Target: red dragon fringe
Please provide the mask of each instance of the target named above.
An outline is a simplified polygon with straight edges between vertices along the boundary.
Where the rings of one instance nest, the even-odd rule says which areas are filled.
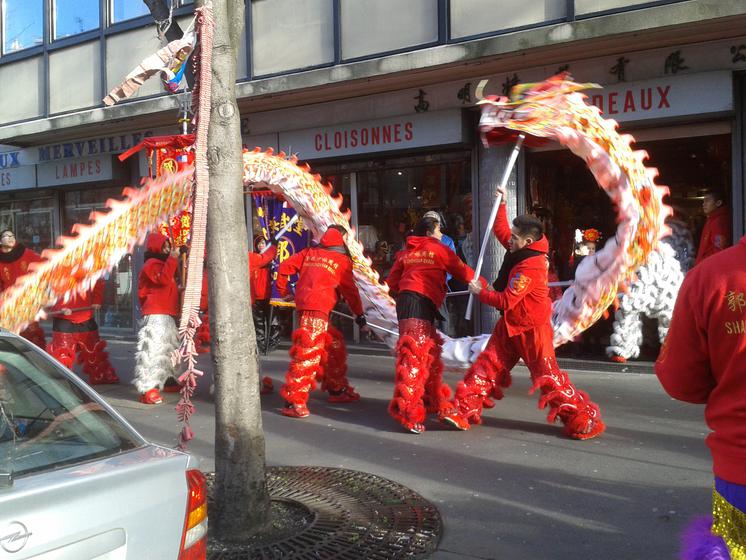
[[[288,402],[292,404],[306,404],[309,393],[315,389],[317,379],[323,380],[323,364],[327,358],[327,354],[324,348],[325,333],[313,339],[306,329],[299,328],[292,334],[292,346],[289,352],[291,360],[286,376],[286,381],[280,392],[281,396]]]
[[[424,421],[426,414],[423,397],[428,376],[427,366],[429,361],[429,355],[436,342],[428,337],[423,344],[410,335],[401,335],[397,344],[396,377],[394,396],[389,406],[389,412],[392,417],[402,424],[420,423]]]

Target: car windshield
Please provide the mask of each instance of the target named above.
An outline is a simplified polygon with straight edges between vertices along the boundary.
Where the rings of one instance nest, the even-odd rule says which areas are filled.
[[[18,476],[34,472],[50,470],[114,454],[141,446],[143,442],[100,404],[75,384],[61,368],[53,363],[31,344],[19,339],[0,336],[0,471]]]

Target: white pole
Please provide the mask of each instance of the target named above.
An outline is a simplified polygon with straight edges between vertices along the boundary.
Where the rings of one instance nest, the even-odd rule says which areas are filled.
[[[492,228],[495,221],[498,210],[502,200],[502,194],[498,194],[493,205],[484,235],[475,271],[475,279],[479,278],[487,246],[492,232]],[[504,190],[517,160],[517,158],[526,135],[522,132],[518,137],[517,141],[511,154],[500,183],[500,190]],[[471,319],[473,303],[473,294],[470,295],[465,316],[466,321]]]
[[[288,222],[274,237],[275,241],[279,239],[291,228],[292,228],[295,223],[298,219],[298,214],[296,213]],[[265,247],[260,253],[261,255],[268,250],[271,244],[267,243]]]

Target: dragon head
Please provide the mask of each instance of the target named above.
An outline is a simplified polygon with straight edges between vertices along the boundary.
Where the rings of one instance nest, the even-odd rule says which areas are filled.
[[[514,138],[520,131],[532,137],[546,137],[550,135],[550,129],[556,129],[559,123],[572,121],[573,114],[568,98],[568,94],[591,88],[599,88],[598,84],[588,83],[583,84],[572,82],[569,74],[564,72],[549,78],[543,82],[518,84],[511,89],[509,97],[491,95],[484,97],[482,94],[488,81],[481,81],[475,93],[479,99],[478,104],[483,106],[479,126],[480,134],[486,147]]]

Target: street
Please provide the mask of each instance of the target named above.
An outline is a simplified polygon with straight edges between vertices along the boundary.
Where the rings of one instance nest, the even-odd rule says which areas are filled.
[[[429,418],[424,435],[406,434],[386,413],[392,390],[393,360],[385,356],[350,355],[350,379],[364,399],[353,405],[329,405],[319,390],[309,399],[310,418],[289,419],[276,412],[283,405],[278,393],[287,363],[287,352],[279,350],[262,359],[262,374],[272,377],[276,393],[262,397],[268,465],[315,465],[347,468],[374,473],[408,486],[435,504],[443,516],[444,533],[435,559],[611,559],[675,558],[680,533],[691,517],[709,512],[712,480],[701,407],[675,402],[664,394],[654,374],[569,372],[576,385],[600,405],[608,430],[601,438],[583,442],[563,438],[559,424],[547,425],[544,412],[536,409],[537,397],[527,395],[530,385],[527,369],[518,366],[504,400],[485,414],[484,423],[468,432],[456,432]],[[179,429],[173,407],[179,395],[163,394],[167,404],[155,407],[139,404],[133,386],[98,386],[99,391],[147,438],[172,447]],[[203,470],[213,470],[213,406],[207,392],[211,368],[208,355],[199,359],[206,372],[192,425],[197,436],[189,449],[200,458]],[[130,379],[135,346],[131,341],[110,341],[112,361],[123,379]],[[459,376],[452,373],[445,376],[452,388]]]

